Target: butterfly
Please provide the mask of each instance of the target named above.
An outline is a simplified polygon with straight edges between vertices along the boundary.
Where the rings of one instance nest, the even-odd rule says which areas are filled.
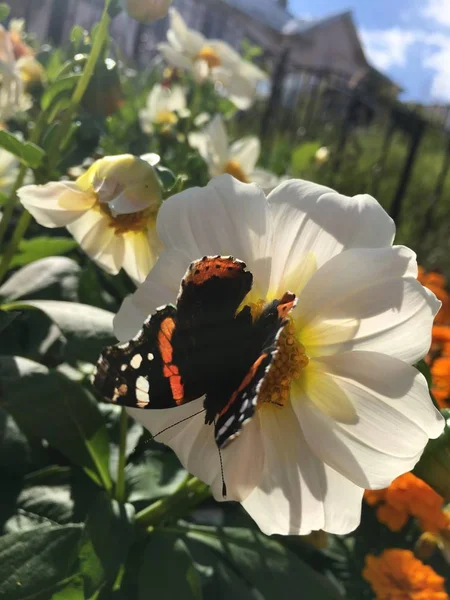
[[[245,304],[244,299],[252,288],[253,276],[247,269],[245,263],[232,257],[205,257],[191,264],[182,280],[176,304],[168,304],[159,308],[147,318],[138,334],[128,342],[105,348],[98,361],[92,379],[93,386],[106,399],[116,404],[143,409],[165,409],[182,405],[202,397],[206,424],[213,424],[216,444],[220,450],[231,442],[255,414],[262,384],[278,351],[277,340],[288,320],[288,315],[296,301],[295,295],[287,291],[281,298],[267,303],[257,315],[252,315],[251,307]]]

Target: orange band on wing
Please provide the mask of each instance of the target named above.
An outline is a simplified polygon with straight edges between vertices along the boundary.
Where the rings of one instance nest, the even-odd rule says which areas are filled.
[[[251,382],[259,366],[264,359],[268,356],[267,353],[263,353],[253,364],[244,378],[241,383],[237,390],[231,395],[230,399],[223,409],[220,411],[219,416],[222,416],[230,407],[234,402],[239,393]]]
[[[175,329],[175,322],[170,316],[161,323],[160,330],[158,333],[158,345],[163,363],[163,373],[164,377],[168,378],[171,389],[173,398],[176,404],[182,404],[184,397],[184,389],[178,367],[174,364],[172,364],[173,356],[173,347],[171,342],[173,333]]]

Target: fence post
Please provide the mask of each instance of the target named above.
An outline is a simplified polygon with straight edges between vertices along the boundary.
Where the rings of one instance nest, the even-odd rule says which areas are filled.
[[[389,115],[388,123],[386,128],[381,150],[380,155],[374,169],[373,178],[371,188],[371,194],[376,197],[378,192],[380,182],[384,173],[386,161],[391,144],[395,127],[395,120],[391,111]]]
[[[331,166],[331,175],[330,177],[331,185],[334,181],[336,176],[339,171],[343,158],[345,146],[347,141],[349,130],[350,132],[354,112],[358,105],[359,101],[358,93],[356,90],[352,92],[347,105],[338,141],[334,154],[334,159]]]
[[[53,0],[47,35],[50,41],[56,46],[60,45],[62,41],[67,17],[70,0]]]
[[[404,168],[400,177],[399,183],[392,202],[389,213],[398,228],[402,205],[405,193],[411,176],[412,170],[416,157],[420,142],[422,138],[425,127],[425,122],[420,118],[414,115],[415,123],[412,132],[408,155]]]
[[[442,196],[444,186],[450,167],[450,137],[447,133],[447,141],[442,165],[430,203],[424,217],[422,226],[419,237],[422,242],[429,232],[433,223],[436,208]]]
[[[274,68],[272,76],[272,85],[271,94],[261,121],[260,135],[263,139],[267,138],[270,129],[274,119],[275,114],[279,107],[283,82],[286,74],[289,55],[290,51],[290,47],[285,47],[281,52]]]

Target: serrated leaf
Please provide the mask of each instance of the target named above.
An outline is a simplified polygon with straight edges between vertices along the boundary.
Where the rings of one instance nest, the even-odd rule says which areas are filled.
[[[62,583],[71,578],[78,567],[77,550],[83,528],[78,525],[68,525],[61,527],[40,527],[28,532],[10,534],[0,537],[0,596],[12,600],[44,600],[50,598],[53,592],[60,588]]]
[[[221,528],[192,526],[186,524],[186,534],[185,539],[189,548],[189,540],[193,540],[204,544],[219,554],[224,562],[233,565],[233,569],[265,598],[269,600],[277,600],[281,597],[291,597],[293,589],[301,589],[303,596],[309,600],[338,600],[341,596],[334,586],[324,577],[315,571],[279,542],[265,536],[257,531],[244,528]]]
[[[66,95],[71,93],[77,84],[81,77],[81,74],[73,74],[66,77],[60,78],[50,85],[44,93],[41,99],[41,110],[47,110],[60,94],[64,94]]]
[[[65,257],[48,257],[29,264],[16,272],[0,287],[0,296],[3,300],[12,301],[24,298],[32,299],[47,298],[66,300],[77,300],[77,290],[81,273],[81,269],[75,261]]]
[[[30,436],[47,440],[50,445],[58,450],[74,463],[82,467],[96,483],[109,490],[112,486],[109,470],[109,441],[102,417],[95,400],[82,386],[68,379],[59,372],[51,371],[42,365],[20,357],[4,357],[0,358],[0,392],[5,406],[23,431]]]
[[[33,143],[21,140],[13,134],[5,130],[0,130],[0,147],[1,147],[18,157],[21,162],[27,166],[34,169],[39,167],[45,156],[45,151],[41,148]]]
[[[138,600],[148,600],[150,593],[160,600],[171,600],[178,598],[197,600],[202,599],[201,581],[187,546],[184,541],[171,534],[164,533],[164,531],[157,531],[152,534],[143,554],[141,568],[139,576],[139,591]]]
[[[78,245],[76,241],[71,238],[61,237],[51,237],[42,236],[27,240],[22,240],[19,246],[18,251],[15,255],[10,264],[10,268],[18,267],[26,265],[40,259],[57,255],[65,254],[75,249]]]
[[[87,597],[91,596],[106,583],[113,584],[120,568],[125,563],[133,538],[134,524],[133,520],[134,510],[130,504],[121,504],[111,499],[104,493],[100,492],[90,508],[86,522],[86,529],[83,543],[80,552],[81,570],[85,580],[85,588]]]
[[[8,304],[9,310],[19,310],[36,309],[42,311],[54,322],[64,335],[67,341],[65,349],[65,356],[68,361],[82,360],[95,363],[104,347],[116,341],[113,332],[113,314],[100,308],[75,303],[46,300],[25,300],[21,302]]]

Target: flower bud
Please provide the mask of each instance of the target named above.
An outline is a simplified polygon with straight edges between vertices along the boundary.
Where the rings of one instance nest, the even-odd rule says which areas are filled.
[[[121,0],[123,6],[126,11],[132,18],[142,22],[149,23],[165,17],[168,13],[168,10],[173,0]]]
[[[317,164],[323,164],[327,162],[329,158],[329,150],[327,147],[323,146],[316,151],[315,156],[315,160]]]
[[[92,190],[97,194],[99,202],[108,205],[110,210],[115,214],[131,214],[148,208],[156,212],[162,202],[162,190],[156,173],[148,161],[128,154],[124,155],[110,156],[98,160],[89,168],[87,172],[77,179],[77,186],[84,191]]]

